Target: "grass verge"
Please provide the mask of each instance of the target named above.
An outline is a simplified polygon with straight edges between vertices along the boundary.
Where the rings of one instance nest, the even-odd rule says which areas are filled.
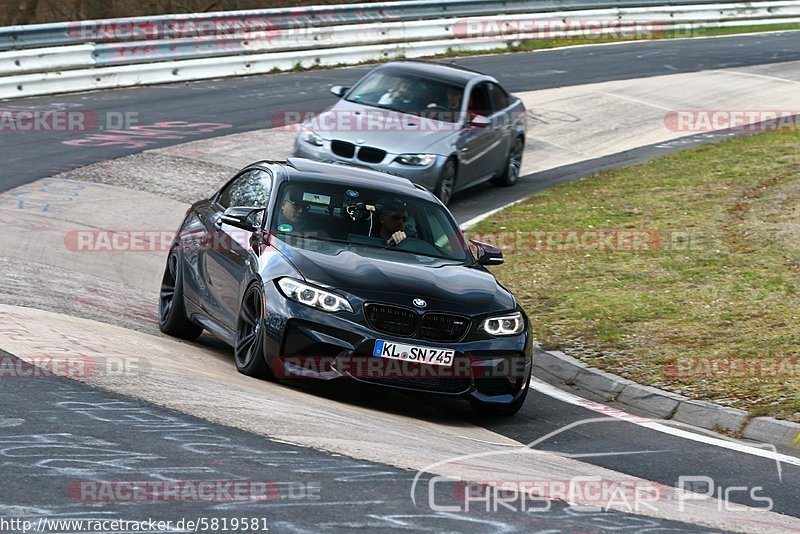
[[[534,333],[546,348],[564,350],[588,363],[636,381],[762,415],[800,421],[800,131],[781,131],[760,134],[687,150],[629,168],[614,170],[547,190],[482,222],[471,232],[479,238],[493,238],[508,249],[505,265],[494,269],[498,278],[515,292],[532,319]]]

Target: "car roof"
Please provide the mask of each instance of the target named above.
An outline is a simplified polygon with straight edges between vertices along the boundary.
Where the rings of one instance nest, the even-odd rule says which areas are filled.
[[[417,60],[400,60],[386,63],[376,68],[376,70],[390,70],[395,72],[399,72],[419,75],[440,80],[463,85],[476,78],[494,79],[492,77],[465,67],[459,65]]]
[[[278,164],[284,171],[284,177],[277,176],[279,180],[286,181],[298,180],[320,182],[345,186],[364,187],[384,191],[391,194],[401,194],[429,200],[433,200],[433,195],[424,188],[414,184],[406,178],[355,165],[338,162],[323,162],[300,158],[290,158],[283,162],[264,161],[253,165],[270,167]]]

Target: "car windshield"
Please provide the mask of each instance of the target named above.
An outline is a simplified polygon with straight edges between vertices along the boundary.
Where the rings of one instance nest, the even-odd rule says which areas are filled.
[[[463,87],[440,81],[387,71],[377,71],[368,75],[355,86],[346,96],[347,101],[421,116],[445,122],[455,123],[459,122],[464,91]]]
[[[374,189],[343,185],[300,181],[284,183],[279,191],[274,215],[271,222],[271,231],[277,238],[285,240],[299,237],[315,240],[335,241],[350,246],[374,247],[419,255],[458,261],[466,261],[468,257],[462,235],[447,211],[440,205],[431,201]],[[398,244],[387,244],[389,238],[398,231],[403,231],[407,237]],[[291,245],[303,247],[304,239],[291,239]]]

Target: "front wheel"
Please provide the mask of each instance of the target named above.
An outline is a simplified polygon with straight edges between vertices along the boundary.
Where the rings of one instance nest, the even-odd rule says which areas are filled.
[[[514,142],[511,149],[506,163],[506,167],[503,174],[491,180],[493,184],[499,186],[511,186],[516,183],[520,175],[524,148],[524,142],[522,137],[517,137]]]
[[[451,198],[455,187],[456,179],[456,167],[453,160],[448,160],[445,164],[438,181],[434,192],[435,196],[445,205],[447,205]]]
[[[262,378],[275,379],[266,360],[264,352],[263,322],[263,294],[258,284],[252,284],[246,292],[241,305],[237,322],[235,344],[235,363],[238,371],[248,376]]]
[[[159,303],[159,327],[162,332],[172,336],[192,341],[201,335],[203,328],[189,320],[186,316],[183,293],[182,269],[180,263],[180,258],[177,248],[173,248],[169,254],[161,285]]]

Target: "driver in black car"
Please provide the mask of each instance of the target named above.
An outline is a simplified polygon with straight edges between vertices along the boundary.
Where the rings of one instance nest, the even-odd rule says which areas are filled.
[[[406,239],[405,227],[408,220],[408,213],[404,202],[397,200],[391,200],[384,204],[379,217],[379,236],[388,243],[396,245]]]
[[[291,226],[293,231],[302,231],[307,230],[307,219],[306,214],[310,207],[308,203],[302,200],[302,192],[295,189],[290,192],[281,204],[279,222],[283,224],[287,224]]]

